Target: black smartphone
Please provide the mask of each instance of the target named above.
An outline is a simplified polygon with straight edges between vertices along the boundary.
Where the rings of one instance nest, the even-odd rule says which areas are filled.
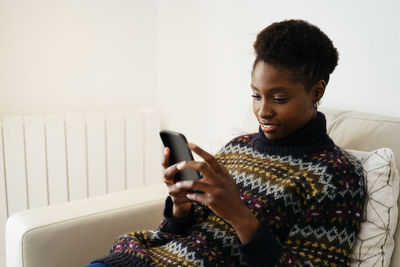
[[[189,149],[187,141],[184,135],[180,133],[166,130],[160,131],[160,136],[165,147],[169,147],[170,150],[169,165],[172,165],[182,161],[193,161],[194,159],[190,149]],[[196,180],[201,178],[200,173],[196,170],[180,170],[175,176],[175,181],[184,180]]]

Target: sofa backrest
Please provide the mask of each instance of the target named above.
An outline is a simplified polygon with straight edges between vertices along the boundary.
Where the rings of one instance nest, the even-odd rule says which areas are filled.
[[[331,109],[323,109],[322,112],[326,115],[327,121],[327,129],[328,133],[338,146],[348,149],[367,151],[371,151],[378,148],[385,147],[391,148],[395,155],[397,168],[400,171],[400,118],[379,115],[367,113],[351,111],[342,111]]]

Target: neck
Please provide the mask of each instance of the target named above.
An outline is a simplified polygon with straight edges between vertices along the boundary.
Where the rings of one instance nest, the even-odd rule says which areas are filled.
[[[334,145],[333,142],[326,133],[326,122],[324,114],[316,111],[312,119],[305,125],[290,135],[280,140],[268,140],[260,128],[258,134],[254,141],[255,149],[261,152],[284,154],[293,154],[300,153],[302,154],[311,152],[320,151],[330,146]]]

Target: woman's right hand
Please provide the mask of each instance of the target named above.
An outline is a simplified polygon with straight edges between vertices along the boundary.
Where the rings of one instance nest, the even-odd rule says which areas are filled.
[[[169,195],[170,195],[173,202],[173,212],[172,214],[174,218],[186,218],[189,214],[192,203],[186,196],[188,191],[181,188],[176,187],[174,178],[176,173],[179,171],[177,168],[178,163],[171,166],[169,166],[170,149],[165,147],[164,158],[162,163],[164,170],[164,181],[168,188]]]

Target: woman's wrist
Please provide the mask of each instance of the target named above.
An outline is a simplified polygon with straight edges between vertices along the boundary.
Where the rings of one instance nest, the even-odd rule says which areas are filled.
[[[190,213],[192,203],[190,202],[189,202],[179,205],[174,204],[173,207],[172,214],[174,218],[178,219],[182,219],[188,217]]]
[[[231,223],[232,226],[235,230],[242,244],[244,244],[248,242],[253,236],[256,233],[260,223],[259,221],[251,211],[246,207],[246,210]]]

